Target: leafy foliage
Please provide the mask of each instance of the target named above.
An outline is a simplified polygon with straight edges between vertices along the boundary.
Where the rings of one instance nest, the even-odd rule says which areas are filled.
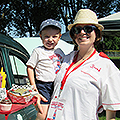
[[[108,38],[107,36],[103,42],[105,44],[105,48],[107,48],[107,50],[119,50],[120,48],[120,37],[113,36],[115,37],[111,36],[113,37],[110,36]]]
[[[82,8],[89,8],[96,12],[99,19],[100,18],[109,15],[114,9],[117,11],[120,9],[118,4],[119,2],[119,0],[58,0],[60,1],[56,0],[1,0],[0,3],[0,10],[1,8],[0,15],[1,15],[0,20],[0,32],[9,33],[12,31],[15,35],[20,37],[27,36],[26,32],[27,33],[28,32],[30,36],[32,36],[37,33],[38,33],[39,29],[39,27],[42,21],[48,18],[52,18],[58,20],[60,20],[67,28],[68,24],[73,23],[75,16],[78,10]],[[6,28],[7,26],[7,30]]]
[[[3,31],[7,31],[5,30],[6,26],[8,28],[8,32],[10,32],[12,27],[14,29],[13,31],[16,35],[21,37],[26,36],[26,33],[29,32],[31,37],[32,36],[39,31],[39,27],[42,21],[48,18],[59,19],[60,19],[58,15],[56,3],[54,5],[54,0],[47,0],[49,1],[41,0],[43,1],[35,0],[10,0],[8,1],[6,0],[6,2],[2,2],[0,8],[2,8],[1,11],[1,20],[0,24],[4,26],[0,28],[1,32]],[[17,35],[16,33],[17,31]]]

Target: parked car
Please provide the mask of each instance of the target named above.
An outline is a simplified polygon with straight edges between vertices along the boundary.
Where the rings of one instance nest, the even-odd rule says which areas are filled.
[[[2,34],[0,34],[0,68],[3,67],[3,69],[7,76],[6,79],[6,88],[7,90],[11,88],[12,86],[12,84],[22,85],[29,84],[29,81],[27,77],[26,66],[25,64],[30,56],[26,49],[19,43],[11,38],[11,37],[6,36]],[[8,120],[35,120],[37,114],[35,109],[33,105],[34,104],[30,105],[29,106],[18,111],[9,115]],[[5,120],[5,116],[4,114],[0,114],[0,120]]]

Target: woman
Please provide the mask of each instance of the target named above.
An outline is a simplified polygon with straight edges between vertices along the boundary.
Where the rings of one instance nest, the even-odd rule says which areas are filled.
[[[98,115],[97,115],[102,109],[106,110],[106,119],[108,120],[112,119],[114,120],[116,115],[116,111],[120,109],[120,76],[120,72],[119,70],[109,58],[103,53],[98,53],[95,48],[94,44],[101,39],[101,32],[104,28],[102,25],[98,24],[98,22],[96,14],[92,11],[88,9],[82,9],[77,12],[74,22],[74,23],[69,25],[68,28],[70,31],[70,35],[74,42],[79,46],[79,50],[71,52],[70,54],[66,56],[63,63],[61,67],[61,69],[56,78],[54,83],[55,87],[53,95],[53,100],[51,103],[50,109],[49,110],[47,119],[49,120],[54,118],[55,119],[58,115],[61,120],[96,120],[98,119]]]

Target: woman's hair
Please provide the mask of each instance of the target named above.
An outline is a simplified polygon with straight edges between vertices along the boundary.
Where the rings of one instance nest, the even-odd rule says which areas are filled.
[[[96,39],[95,40],[94,45],[97,45],[102,38],[102,33],[98,28],[97,26],[95,30],[96,35]]]

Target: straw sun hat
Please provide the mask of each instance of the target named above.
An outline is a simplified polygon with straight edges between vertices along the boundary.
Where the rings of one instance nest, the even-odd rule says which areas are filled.
[[[98,23],[98,21],[96,13],[89,9],[80,9],[77,13],[75,17],[74,22],[73,24],[68,25],[68,30],[69,30],[76,24],[91,24],[97,26],[95,27],[99,27],[98,28],[101,32],[104,28],[102,25]]]

